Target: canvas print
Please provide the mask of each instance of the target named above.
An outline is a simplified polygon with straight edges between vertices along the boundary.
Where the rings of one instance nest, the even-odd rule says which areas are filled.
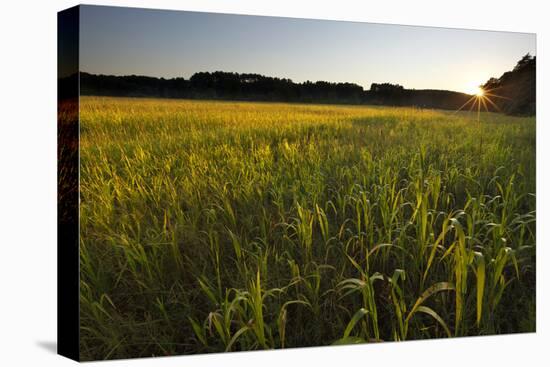
[[[535,34],[115,7],[81,6],[59,13],[59,162],[60,352],[78,360],[94,360],[260,350],[535,332],[536,208],[535,166],[536,115],[536,39]]]

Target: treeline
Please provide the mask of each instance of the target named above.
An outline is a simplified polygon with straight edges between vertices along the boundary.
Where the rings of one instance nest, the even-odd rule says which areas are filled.
[[[520,115],[536,115],[536,57],[526,54],[516,65],[512,71],[505,72],[500,78],[491,78],[481,87],[486,91],[487,97],[491,99],[499,111],[509,114]]]
[[[205,99],[242,100],[318,103],[367,104],[399,106],[414,106],[430,108],[458,109],[470,96],[463,93],[441,90],[420,90],[406,89],[400,85],[387,83],[381,84],[372,83],[370,90],[364,90],[361,86],[351,83],[335,83],[323,81],[296,83],[289,79],[272,77],[255,74],[242,74],[217,71],[195,73],[190,79],[178,78],[168,79],[133,75],[127,76],[97,75],[80,72],[80,90],[82,95],[176,98]]]
[[[132,75],[127,76],[96,75],[85,73],[80,74],[81,95],[98,95],[175,98],[222,99],[298,102],[345,103],[360,103],[364,92],[361,86],[350,83],[332,83],[320,81],[316,82],[295,83],[289,79],[272,77],[255,74],[243,74],[218,71],[214,72],[199,72],[192,75],[190,79],[178,78],[167,79]]]
[[[207,99],[266,101],[313,103],[362,104],[397,106],[415,106],[423,108],[431,108],[456,110],[463,106],[472,96],[464,93],[444,90],[423,90],[407,89],[400,85],[387,83],[373,83],[368,91],[359,85],[351,83],[336,83],[323,81],[296,83],[289,79],[265,76],[257,74],[223,72],[197,72],[188,79],[179,77],[170,79],[132,75],[128,76],[96,75],[84,72],[80,72],[80,95]],[[490,111],[499,111],[510,114],[535,114],[535,58],[527,55],[518,62],[514,70],[503,74],[499,79],[492,78],[483,87],[498,98],[487,95],[496,105],[486,104]],[[60,84],[75,82],[77,75],[60,80]]]
[[[386,83],[380,84],[372,83],[370,90],[364,92],[364,97],[363,102],[367,104],[399,106],[415,106],[425,108],[447,109],[454,110],[458,109],[472,97],[468,94],[445,90],[436,90],[426,89],[422,90],[410,89],[405,89],[402,85]]]

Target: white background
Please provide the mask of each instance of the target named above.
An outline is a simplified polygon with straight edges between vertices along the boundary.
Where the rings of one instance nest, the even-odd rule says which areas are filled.
[[[78,3],[74,1],[49,0],[33,1],[3,1],[0,13],[0,258],[0,366],[64,366],[75,363],[55,354],[56,328],[56,12]],[[537,271],[537,333],[511,336],[467,338],[445,340],[255,352],[103,362],[104,366],[214,366],[222,364],[226,366],[335,365],[392,366],[396,365],[449,366],[469,366],[490,365],[501,366],[546,365],[550,340],[548,282],[549,251],[545,247],[549,237],[548,209],[550,205],[548,191],[549,177],[545,159],[549,157],[548,101],[548,58],[545,46],[550,38],[545,1],[492,1],[471,0],[451,1],[390,0],[360,1],[238,0],[226,1],[220,0],[90,1],[86,3],[250,14],[377,22],[386,23],[532,32],[537,32],[538,85],[537,124]]]

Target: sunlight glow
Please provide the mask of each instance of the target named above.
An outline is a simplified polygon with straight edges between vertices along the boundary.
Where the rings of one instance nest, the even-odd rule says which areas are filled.
[[[472,112],[472,110],[477,109],[477,120],[479,123],[480,119],[481,109],[482,105],[486,112],[490,112],[490,106],[494,112],[495,111],[502,112],[498,105],[490,98],[498,98],[509,99],[509,98],[495,94],[494,95],[494,91],[499,88],[489,89],[484,89],[480,86],[471,92],[471,97],[457,110],[454,112],[456,113],[460,111],[464,108],[470,105],[468,112]]]

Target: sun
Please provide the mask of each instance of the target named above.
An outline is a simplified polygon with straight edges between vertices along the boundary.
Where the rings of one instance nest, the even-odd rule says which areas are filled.
[[[477,87],[475,90],[474,94],[478,97],[483,97],[485,93],[483,89],[481,87]]]
[[[473,83],[471,83],[470,86],[465,89],[465,93],[475,97],[482,97],[486,94],[484,90],[481,85]]]
[[[480,120],[480,116],[482,105],[486,112],[496,112],[494,111],[502,112],[498,105],[491,99],[495,98],[499,98],[508,99],[508,97],[500,96],[494,93],[494,91],[499,88],[488,89],[482,88],[484,87],[480,85],[480,86],[470,89],[468,93],[470,96],[464,104],[454,112],[456,113],[469,106],[470,113],[473,109],[477,109],[477,117],[478,123]]]

